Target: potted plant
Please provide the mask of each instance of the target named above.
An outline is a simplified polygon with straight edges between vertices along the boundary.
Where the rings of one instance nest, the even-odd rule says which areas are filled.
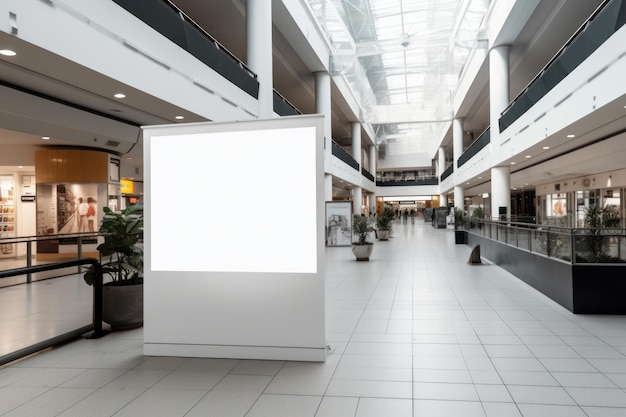
[[[582,238],[577,240],[584,243],[583,247],[586,247],[587,256],[581,256],[577,253],[577,262],[601,263],[618,262],[621,260],[609,254],[609,242],[611,234],[615,232],[613,229],[620,226],[621,220],[619,214],[615,208],[608,206],[601,206],[596,204],[592,204],[586,209],[584,223],[586,229],[585,234]]]
[[[376,235],[379,240],[388,240],[390,236],[391,232],[392,224],[394,218],[394,214],[393,210],[389,205],[385,205],[382,212],[376,219]]]
[[[104,207],[104,216],[99,231],[106,240],[96,247],[100,254],[103,274],[103,278],[110,278],[105,283],[103,289],[103,321],[110,324],[113,329],[128,329],[143,326],[143,205],[138,204],[129,206],[117,214],[108,207]],[[91,266],[84,274],[84,279],[87,284],[92,285],[95,271]]]
[[[463,211],[459,208],[454,208],[454,215],[455,237],[455,244],[468,244],[468,235],[466,230],[464,230],[465,221],[465,217]]]
[[[354,215],[352,225],[353,236],[352,247],[352,251],[355,256],[357,261],[368,261],[373,249],[373,243],[368,241],[368,235],[373,229],[371,226],[370,219],[362,215]]]

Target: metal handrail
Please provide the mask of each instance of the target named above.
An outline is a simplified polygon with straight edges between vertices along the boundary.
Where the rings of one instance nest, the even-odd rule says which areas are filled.
[[[0,271],[0,279],[5,278],[64,268],[89,264],[93,266],[95,271],[93,282],[93,320],[92,324],[43,341],[29,346],[12,353],[0,356],[0,365],[16,360],[52,346],[71,341],[92,330],[94,332],[88,337],[94,339],[99,338],[107,334],[102,327],[102,304],[103,282],[102,266],[98,260],[91,258],[85,258],[71,261],[12,269],[10,270]]]
[[[42,235],[29,236],[13,237],[0,238],[0,244],[11,244],[26,243],[26,266],[27,268],[32,266],[32,242],[36,243],[41,241],[45,241],[65,239],[77,239],[77,259],[82,259],[82,251],[83,239],[92,238],[96,238],[100,235],[96,232],[82,232],[80,233],[56,234],[40,236]],[[26,283],[32,283],[32,272],[25,274],[27,279]]]
[[[465,217],[464,222],[464,229],[473,234],[508,245],[574,264],[601,263],[622,264],[626,263],[626,259],[623,254],[626,246],[626,228],[576,228],[508,221],[504,221]],[[613,250],[608,250],[605,246],[611,241],[603,239],[615,239]],[[613,251],[617,251],[616,255]]]

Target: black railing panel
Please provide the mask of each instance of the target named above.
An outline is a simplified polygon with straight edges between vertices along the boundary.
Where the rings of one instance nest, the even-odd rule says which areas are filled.
[[[606,0],[578,30],[543,69],[511,103],[502,114],[499,120],[500,133],[507,128],[533,106],[570,73],[582,63],[619,29],[626,23],[626,0]]]
[[[451,175],[454,171],[454,166],[452,163],[451,165],[447,167],[441,175],[440,180],[442,182]]]
[[[415,186],[436,185],[440,184],[436,176],[431,178],[427,178],[411,180],[400,180],[378,181],[376,183],[377,186],[387,187],[394,186]]]
[[[369,171],[362,167],[361,170],[362,175],[369,180],[376,183],[375,178]]]
[[[254,98],[258,98],[259,84],[254,73],[230,52],[201,28],[172,3],[166,0],[112,0],[117,4],[204,63]]]
[[[458,159],[457,164],[461,166],[468,161],[474,156],[481,150],[487,146],[490,142],[490,129],[489,127],[473,142],[468,147],[462,154]]]
[[[359,171],[360,166],[358,162],[347,152],[339,145],[334,141],[332,141],[332,154],[356,170]]]
[[[302,114],[296,107],[275,90],[273,92],[273,106],[274,112],[281,116],[299,115]]]

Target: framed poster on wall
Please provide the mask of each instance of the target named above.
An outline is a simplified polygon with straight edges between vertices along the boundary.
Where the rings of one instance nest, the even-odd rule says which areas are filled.
[[[350,246],[352,233],[351,226],[351,201],[330,201],[326,203],[326,246]]]

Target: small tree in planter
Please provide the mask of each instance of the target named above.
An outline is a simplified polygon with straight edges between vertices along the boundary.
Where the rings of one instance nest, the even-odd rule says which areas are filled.
[[[621,220],[618,212],[614,209],[607,206],[603,207],[594,203],[586,209],[584,221],[584,225],[588,229],[582,239],[577,239],[577,247],[581,242],[585,246],[589,254],[588,256],[582,256],[577,252],[577,262],[603,263],[621,262],[621,259],[610,255],[608,245],[610,236],[612,233],[611,228],[619,227]]]
[[[97,247],[101,257],[103,276],[108,276],[111,280],[105,284],[103,290],[103,320],[117,329],[140,327],[143,323],[143,206],[139,204],[129,206],[118,214],[107,207],[103,207],[104,215],[99,231],[106,240]],[[87,284],[92,285],[95,272],[91,266],[84,274],[84,279]]]
[[[370,232],[373,230],[370,218],[360,215],[354,215],[352,225],[353,238],[352,245],[352,251],[358,261],[368,261],[373,249],[373,243],[367,240]]]
[[[394,218],[394,214],[393,210],[389,205],[385,205],[382,212],[379,217],[376,218],[376,233],[379,240],[388,240],[389,236],[391,232],[392,224]]]

